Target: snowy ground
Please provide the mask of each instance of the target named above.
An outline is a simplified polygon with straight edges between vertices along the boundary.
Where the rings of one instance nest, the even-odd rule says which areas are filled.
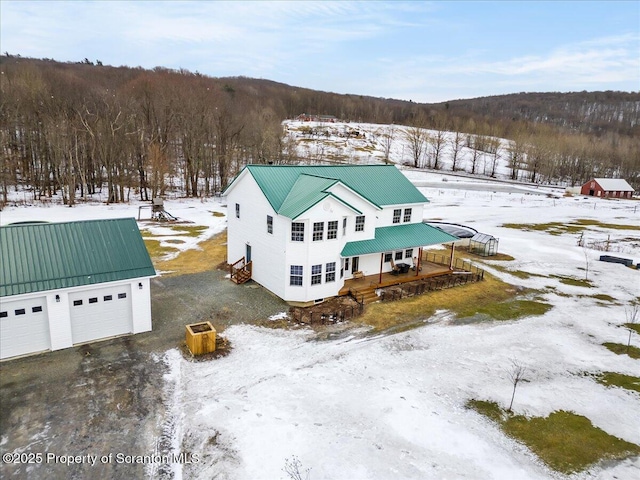
[[[283,121],[284,132],[296,143],[296,155],[312,162],[318,160],[330,160],[340,163],[376,164],[384,162],[387,149],[389,161],[399,165],[414,164],[409,131],[409,127],[401,125],[389,125],[351,122],[347,123],[307,122],[292,120]],[[479,149],[476,153],[475,174],[489,176],[493,172],[496,179],[509,179],[512,171],[508,166],[509,149],[512,145],[509,140],[496,138],[495,141],[498,146],[496,155]],[[440,137],[441,143],[437,169],[450,174],[453,168],[455,132],[428,130],[423,131],[429,137]],[[458,140],[462,142],[458,152],[455,169],[458,175],[464,175],[472,171],[474,149],[466,146],[463,141],[467,135],[461,135]],[[435,168],[435,153],[432,145],[426,142],[417,165],[422,168]],[[529,179],[527,172],[521,171],[517,179]]]
[[[218,198],[208,199],[171,199],[165,202],[165,209],[178,220],[174,222],[159,223],[150,221],[151,211],[148,207],[139,211],[140,206],[149,207],[149,202],[132,201],[128,204],[115,204],[107,205],[98,202],[80,203],[71,208],[65,207],[57,203],[41,204],[23,200],[14,194],[14,199],[20,200],[19,206],[7,206],[0,214],[0,226],[16,222],[31,221],[65,222],[65,221],[131,217],[142,220],[137,222],[144,236],[153,236],[154,240],[160,241],[160,246],[175,249],[176,253],[167,255],[166,260],[188,249],[199,248],[197,244],[226,229],[226,206],[223,199]],[[197,236],[189,236],[179,227],[192,225],[207,227]]]
[[[230,356],[211,363],[188,363],[172,350],[165,358],[182,393],[176,400],[182,413],[182,450],[201,453],[201,463],[184,467],[184,478],[259,479],[288,478],[282,470],[287,458],[298,457],[313,479],[512,479],[549,478],[555,476],[522,446],[504,436],[496,426],[463,406],[471,398],[493,400],[506,407],[512,390],[506,372],[511,358],[527,365],[529,382],[519,387],[514,408],[517,413],[541,416],[562,408],[587,417],[597,426],[615,436],[640,445],[640,396],[622,389],[606,388],[582,373],[612,371],[638,376],[638,361],[608,352],[601,342],[625,343],[628,333],[617,326],[625,321],[624,305],[640,295],[640,272],[595,260],[600,252],[588,251],[593,288],[566,285],[553,278],[532,277],[526,281],[498,271],[493,272],[510,283],[540,289],[551,286],[566,297],[547,292],[543,297],[555,307],[543,316],[514,321],[456,326],[449,323],[446,315],[427,320],[423,328],[391,336],[363,337],[318,342],[311,331],[289,332],[236,325],[225,332],[235,348]],[[500,251],[516,258],[508,267],[542,275],[554,274],[584,279],[585,256],[574,235],[553,236],[544,232],[529,232],[499,227],[506,222],[567,222],[577,219],[594,219],[611,223],[640,225],[640,214],[634,212],[635,203],[482,191],[423,189],[432,202],[427,215],[469,225],[500,238]],[[628,257],[640,262],[640,239],[637,231],[609,230],[593,227],[586,236],[621,238]],[[640,475],[640,460],[634,459],[576,477],[633,479]],[[589,295],[606,294],[616,298],[618,305],[604,305]]]
[[[165,380],[171,394],[169,408],[177,423],[174,444],[177,452],[198,453],[200,462],[192,465],[174,465],[176,478],[206,478],[250,480],[288,478],[283,469],[286,457],[298,456],[304,469],[311,468],[309,479],[535,479],[559,477],[539,462],[527,449],[504,436],[490,421],[463,407],[470,398],[493,400],[506,407],[512,393],[506,370],[511,358],[527,365],[529,382],[519,385],[514,405],[516,413],[543,416],[562,408],[583,415],[608,433],[640,445],[640,395],[621,389],[604,387],[582,373],[611,371],[640,376],[640,361],[611,353],[600,345],[604,342],[625,343],[629,332],[617,326],[625,321],[624,306],[640,295],[640,272],[619,265],[596,261],[601,252],[587,250],[592,288],[565,285],[548,274],[584,278],[586,259],[574,233],[556,236],[540,231],[524,231],[500,226],[505,223],[570,222],[577,219],[592,219],[607,223],[640,225],[638,202],[560,197],[550,189],[551,196],[497,191],[494,187],[479,191],[478,182],[464,181],[458,189],[420,187],[431,202],[426,211],[427,218],[465,224],[500,238],[499,252],[515,256],[515,261],[498,263],[511,269],[547,276],[522,279],[491,268],[491,261],[482,266],[511,284],[546,290],[542,297],[555,307],[544,315],[516,321],[452,325],[446,312],[425,320],[425,327],[389,336],[354,336],[341,340],[317,341],[311,330],[285,331],[238,325],[224,331],[234,348],[229,356],[210,362],[194,363],[185,361],[176,349],[164,355],[170,371]],[[137,216],[137,205],[124,206],[32,207],[7,207],[0,215],[2,224],[30,219],[59,220]],[[200,240],[224,228],[224,219],[210,212],[226,210],[218,201],[178,200],[166,204],[171,214],[209,227]],[[616,240],[623,256],[640,262],[640,236],[638,231],[588,227],[585,238]],[[575,478],[628,479],[640,478],[640,458],[582,473]],[[420,185],[437,185],[443,178],[412,171],[406,174]],[[596,300],[594,294],[605,294],[617,299],[614,305]],[[632,343],[640,347],[640,337],[634,333]]]

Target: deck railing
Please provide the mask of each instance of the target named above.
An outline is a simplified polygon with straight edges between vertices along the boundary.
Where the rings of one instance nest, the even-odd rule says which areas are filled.
[[[470,272],[474,275],[479,275],[483,280],[484,274],[484,270],[474,265],[471,261],[459,258],[455,258],[452,266],[454,271]],[[451,262],[450,255],[445,255],[428,252],[423,252],[422,261],[430,262],[432,263],[449,266]]]
[[[232,281],[236,280],[240,277],[247,277],[247,272],[249,278],[251,278],[252,272],[252,261],[246,262],[246,257],[242,257],[242,258],[233,264],[229,265],[230,271],[230,277]]]

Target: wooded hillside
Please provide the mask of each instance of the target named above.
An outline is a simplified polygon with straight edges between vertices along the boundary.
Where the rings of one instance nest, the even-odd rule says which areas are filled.
[[[182,70],[111,67],[89,62],[70,63],[0,56],[0,86],[1,204],[6,203],[10,188],[29,188],[35,199],[61,193],[65,203],[73,204],[77,198],[104,188],[108,202],[127,201],[133,193],[144,200],[163,194],[170,186],[171,179],[177,179],[187,196],[211,195],[220,191],[245,164],[297,162],[295,150],[282,131],[281,121],[305,113],[333,115],[343,120],[388,124],[393,123],[487,137],[501,137],[513,140],[512,156],[528,171],[545,171],[544,177],[575,184],[594,176],[619,176],[627,178],[636,188],[640,188],[640,93],[608,92],[560,94],[524,94],[455,101],[439,104],[419,104],[404,101],[315,91],[264,80],[245,78],[214,78]],[[538,182],[540,177],[533,174],[530,179]]]

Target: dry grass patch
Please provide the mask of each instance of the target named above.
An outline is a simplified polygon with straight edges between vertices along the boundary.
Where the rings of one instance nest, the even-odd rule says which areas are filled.
[[[367,306],[364,314],[358,317],[357,321],[373,326],[377,330],[383,330],[400,325],[412,323],[418,320],[426,318],[432,315],[438,310],[449,310],[459,315],[465,316],[470,311],[476,311],[480,307],[509,300],[522,293],[522,291],[486,273],[483,281],[427,293],[393,302],[375,303]]]
[[[640,377],[622,374],[614,372],[605,372],[597,376],[596,375],[596,380],[600,383],[609,387],[620,387],[631,391],[640,392]]]
[[[511,270],[501,265],[490,264],[489,266],[494,269],[501,272],[514,276],[521,279],[528,279],[532,277],[536,277],[549,278],[545,275],[539,274],[518,270]]]
[[[528,417],[510,414],[493,402],[471,400],[466,405],[486,416],[497,423],[507,435],[523,443],[545,463],[551,468],[565,474],[580,472],[601,461],[622,459],[640,454],[640,446],[610,435],[592,424],[588,418],[565,411],[555,411],[547,417]]]
[[[177,250],[176,248],[167,246],[162,246],[159,240],[144,238],[144,242],[148,252],[151,258],[154,263],[158,261],[169,254],[175,253]]]
[[[636,359],[640,359],[640,348],[631,345],[627,345],[609,342],[601,344],[612,352],[621,355],[625,354],[632,358]]]
[[[624,325],[625,327],[635,331],[636,333],[640,334],[640,323],[625,323]]]
[[[527,224],[507,223],[502,225],[502,227],[522,230],[525,231],[543,231],[553,235],[561,235],[567,233],[578,233],[587,229],[587,227],[593,226],[605,229],[624,230],[640,230],[640,228],[636,225],[623,224],[603,223],[597,220],[585,219],[578,219],[569,223],[551,222],[540,224]]]
[[[624,224],[620,224],[604,223],[597,220],[585,219],[579,219],[574,222],[577,224],[585,226],[596,226],[602,228],[612,229],[619,230],[640,230],[640,226],[636,225]]]
[[[167,272],[166,276],[198,273],[211,270],[226,260],[226,252],[227,232],[225,231],[213,237],[198,244],[199,248],[186,250],[173,259],[166,261],[158,261],[155,265],[156,269]]]
[[[575,286],[585,287],[589,288],[593,287],[592,281],[587,279],[580,279],[573,277],[564,276],[552,274],[548,277],[559,279],[561,283],[568,285]]]
[[[176,235],[192,237],[197,237],[203,233],[209,227],[200,225],[171,225],[169,228],[178,234]]]

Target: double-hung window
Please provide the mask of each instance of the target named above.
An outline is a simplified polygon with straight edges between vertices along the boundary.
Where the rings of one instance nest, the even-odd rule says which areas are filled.
[[[291,265],[290,270],[290,286],[302,286],[303,282],[303,266],[299,265]]]
[[[235,206],[235,212],[236,218],[240,219],[240,204],[236,203]]]
[[[304,223],[294,222],[291,225],[291,240],[294,241],[300,242],[304,242]]]
[[[322,241],[324,236],[324,222],[315,222],[313,225],[313,231],[312,240],[315,241]]]
[[[269,215],[267,215],[267,231],[269,234],[273,234],[273,217]]]
[[[355,231],[364,231],[365,220],[365,216],[363,214],[362,216],[358,216],[356,217],[355,226]]]
[[[338,225],[338,221],[329,221],[327,225],[327,238],[328,240],[337,238]]]
[[[397,224],[400,223],[401,216],[402,210],[400,209],[394,209],[393,214],[393,224]]]
[[[404,211],[403,223],[404,222],[410,222],[411,220],[412,213],[412,209],[410,208],[406,208]]]
[[[322,272],[322,266],[321,264],[319,265],[314,265],[312,266],[311,277],[311,285],[314,285],[321,284]]]
[[[334,282],[336,277],[336,262],[326,263],[325,280],[326,283],[330,282]]]

